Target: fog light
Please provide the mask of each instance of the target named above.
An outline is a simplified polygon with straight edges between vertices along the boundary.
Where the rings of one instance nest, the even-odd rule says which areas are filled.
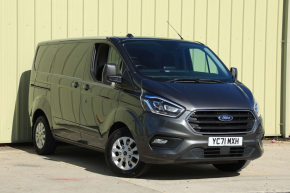
[[[151,143],[154,144],[165,144],[169,141],[168,140],[164,139],[153,139],[155,140]]]

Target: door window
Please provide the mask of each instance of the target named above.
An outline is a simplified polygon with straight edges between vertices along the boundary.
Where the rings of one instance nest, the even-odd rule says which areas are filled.
[[[109,53],[108,63],[112,63],[116,64],[116,74],[122,74],[123,61],[121,56],[120,55],[117,51],[117,50],[112,47],[111,46],[110,55]]]
[[[122,73],[123,63],[122,57],[120,55],[117,51],[117,50],[110,46],[106,44],[96,44],[95,47],[94,54],[93,52],[94,61],[91,68],[92,76],[94,76],[96,80],[101,81],[102,81],[103,71],[103,69],[106,63],[112,63],[116,64],[116,72],[117,74],[121,74]]]
[[[103,69],[108,60],[109,49],[109,45],[105,44],[96,44],[95,47],[95,56],[94,61],[92,65],[92,76],[94,76],[96,80],[101,81],[102,81],[102,75]]]

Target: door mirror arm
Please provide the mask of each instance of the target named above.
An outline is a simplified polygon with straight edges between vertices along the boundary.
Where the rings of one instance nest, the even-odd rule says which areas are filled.
[[[107,79],[109,82],[120,83],[118,84],[122,83],[122,75],[109,75],[108,74]]]

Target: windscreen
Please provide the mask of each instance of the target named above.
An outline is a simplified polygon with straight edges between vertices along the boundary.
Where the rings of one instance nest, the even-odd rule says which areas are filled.
[[[227,69],[212,51],[205,46],[196,43],[162,40],[135,40],[131,41],[126,41],[122,43],[123,46],[127,52],[133,64],[139,73],[146,77],[152,78],[157,80],[164,81],[175,79],[207,79],[218,80],[224,82],[232,82],[232,77]]]

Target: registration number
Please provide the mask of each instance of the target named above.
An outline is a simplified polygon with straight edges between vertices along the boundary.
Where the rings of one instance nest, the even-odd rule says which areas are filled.
[[[243,141],[243,137],[209,137],[208,142],[208,146],[242,146]]]

